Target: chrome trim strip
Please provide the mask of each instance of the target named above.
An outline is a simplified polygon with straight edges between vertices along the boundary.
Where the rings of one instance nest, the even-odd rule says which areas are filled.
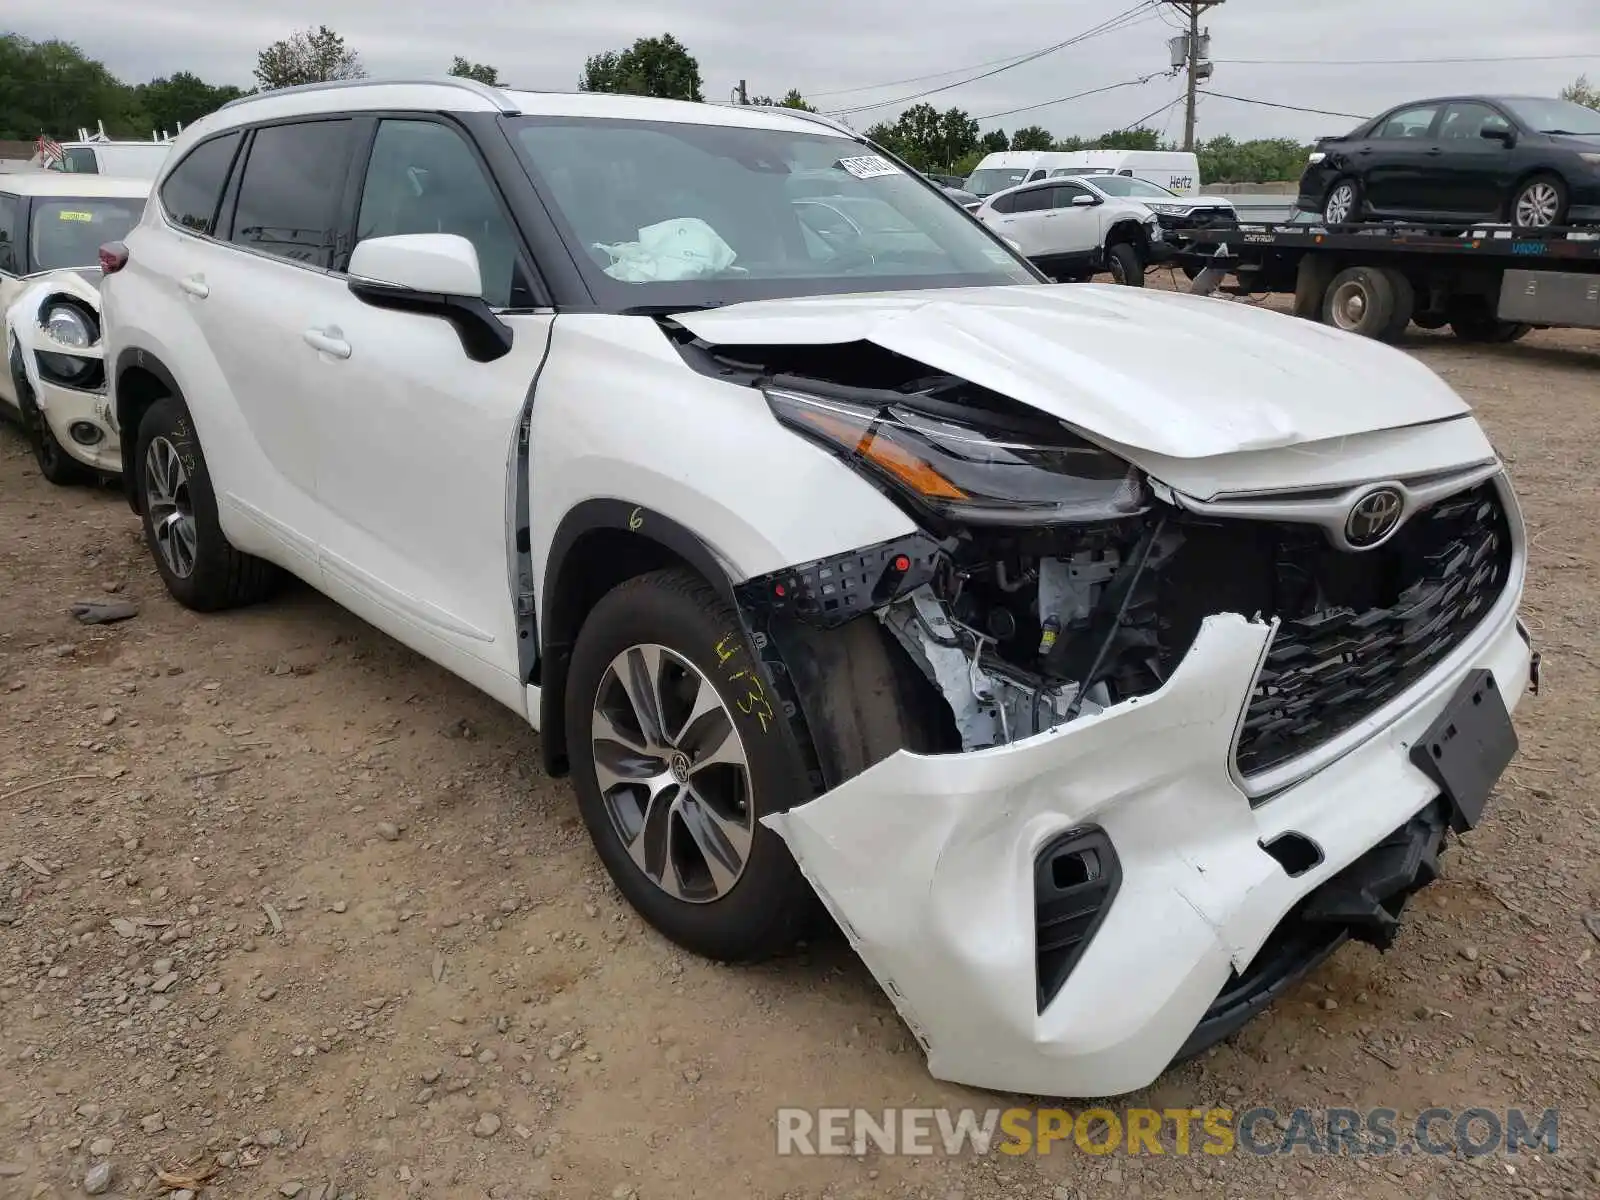
[[[1493,476],[1511,534],[1512,554],[1508,577],[1501,597],[1472,634],[1414,684],[1340,734],[1299,757],[1248,777],[1241,774],[1237,761],[1238,735],[1229,756],[1230,777],[1255,805],[1299,783],[1370,740],[1408,712],[1449,687],[1489,645],[1518,610],[1525,585],[1527,562],[1526,533],[1520,507],[1507,475],[1497,466],[1498,474]],[[1248,694],[1245,700],[1246,711],[1251,698]]]
[[[1188,511],[1203,516],[1319,525],[1337,548],[1349,552],[1361,552],[1381,546],[1382,542],[1363,548],[1348,543],[1345,524],[1356,501],[1376,488],[1391,487],[1403,497],[1403,508],[1395,533],[1418,512],[1503,472],[1502,463],[1493,459],[1463,469],[1407,478],[1367,480],[1341,487],[1289,492],[1224,494],[1206,502],[1174,490],[1170,493],[1175,504]]]

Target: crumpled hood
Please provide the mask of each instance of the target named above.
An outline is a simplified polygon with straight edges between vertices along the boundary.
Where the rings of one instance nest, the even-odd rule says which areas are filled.
[[[1471,411],[1449,386],[1412,358],[1381,343],[1240,302],[1123,286],[1068,284],[862,294],[749,302],[674,317],[690,332],[713,345],[823,345],[864,340],[1038,408],[1093,436],[1180,460],[1271,449],[1460,417]]]

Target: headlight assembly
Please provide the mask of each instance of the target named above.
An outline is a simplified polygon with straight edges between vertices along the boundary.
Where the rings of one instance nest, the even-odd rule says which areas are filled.
[[[60,348],[55,350],[40,349],[36,355],[41,374],[49,381],[67,386],[84,387],[96,386],[102,375],[103,364],[97,358],[81,356],[70,351],[88,351],[98,343],[100,336],[99,324],[93,313],[78,303],[62,298],[54,298],[43,306],[39,324],[46,343]]]
[[[41,321],[41,327],[47,336],[62,346],[74,349],[87,349],[98,340],[99,332],[93,319],[78,306],[67,302],[58,301],[47,306]]]
[[[1148,208],[1157,213],[1169,215],[1181,215],[1189,212],[1191,206],[1179,204],[1163,203],[1146,203]]]
[[[940,402],[924,406],[908,395],[902,403],[886,393],[883,404],[863,397],[864,389],[840,389],[855,394],[835,397],[779,386],[781,378],[763,391],[777,419],[832,450],[852,466],[880,480],[921,507],[955,523],[1018,526],[1050,525],[1122,519],[1143,512],[1149,498],[1143,476],[1125,461],[1075,436],[1060,424],[1042,416],[1016,417],[979,412]]]

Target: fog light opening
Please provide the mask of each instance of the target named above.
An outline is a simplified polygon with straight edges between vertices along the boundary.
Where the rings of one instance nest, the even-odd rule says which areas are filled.
[[[104,438],[104,433],[97,425],[88,421],[75,421],[70,424],[68,431],[73,441],[80,445],[88,447],[99,444]]]
[[[1318,866],[1324,860],[1319,846],[1304,835],[1290,832],[1281,835],[1269,842],[1260,843],[1262,849],[1276,860],[1291,878],[1297,877]]]

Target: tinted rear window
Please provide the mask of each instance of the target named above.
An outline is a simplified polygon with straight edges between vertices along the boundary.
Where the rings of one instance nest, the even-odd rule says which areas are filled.
[[[237,244],[297,262],[326,268],[331,264],[340,201],[353,154],[354,123],[348,119],[269,126],[257,129],[249,149],[232,224],[231,240]]]
[[[160,195],[162,205],[169,218],[181,226],[199,233],[213,234],[220,196],[241,135],[234,132],[201,143],[192,150],[163,183]]]

